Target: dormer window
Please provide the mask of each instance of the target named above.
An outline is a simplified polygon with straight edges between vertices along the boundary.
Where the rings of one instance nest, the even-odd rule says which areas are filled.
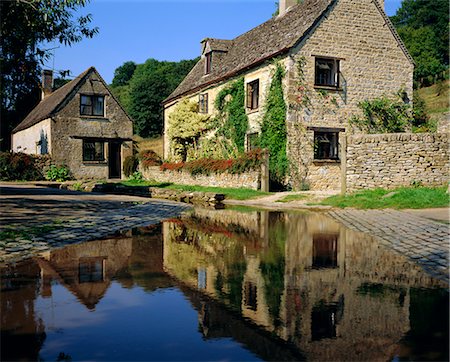
[[[320,87],[328,87],[339,88],[339,67],[340,63],[339,59],[327,58],[320,58],[318,56],[315,60],[315,86]]]
[[[205,55],[205,75],[209,74],[211,73],[212,65],[212,52],[210,52]]]
[[[91,116],[104,116],[104,96],[94,95],[81,95],[80,100],[80,115]]]

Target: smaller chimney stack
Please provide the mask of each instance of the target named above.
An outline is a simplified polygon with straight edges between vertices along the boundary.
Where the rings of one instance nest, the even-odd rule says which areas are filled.
[[[43,70],[42,79],[42,99],[44,99],[49,96],[52,92],[53,84],[53,71],[51,70]]]
[[[279,0],[279,16],[283,16],[286,12],[288,8],[297,4],[299,2],[296,0]]]

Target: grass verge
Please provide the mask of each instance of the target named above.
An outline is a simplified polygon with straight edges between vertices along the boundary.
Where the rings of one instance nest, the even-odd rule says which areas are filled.
[[[167,183],[161,183],[149,181],[139,181],[129,180],[121,182],[122,185],[129,186],[142,186],[164,188],[181,191],[190,192],[211,192],[220,194],[224,194],[227,199],[244,200],[270,195],[272,193],[254,190],[246,188],[233,188],[211,187],[198,186],[186,185],[182,185]]]
[[[291,202],[294,201],[298,201],[303,200],[307,198],[307,195],[299,194],[295,194],[291,195],[288,195],[276,201],[276,202],[285,203]]]
[[[380,189],[369,190],[358,192],[344,196],[340,195],[333,196],[325,199],[319,204],[324,205],[328,205],[341,208],[350,207],[361,209],[381,209],[385,208],[404,209],[417,209],[426,208],[449,207],[449,196],[446,192],[448,187],[429,188],[427,187],[403,187],[392,190]]]

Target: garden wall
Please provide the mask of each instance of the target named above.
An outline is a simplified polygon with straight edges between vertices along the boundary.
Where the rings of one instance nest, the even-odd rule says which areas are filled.
[[[206,175],[198,175],[192,176],[189,172],[169,170],[161,171],[159,166],[155,166],[144,168],[140,166],[140,171],[142,172],[144,179],[150,180],[154,180],[158,182],[167,182],[185,185],[210,186],[219,187],[242,188],[248,188],[256,190],[261,189],[261,172],[258,170],[250,171],[240,174],[230,174],[226,172],[222,173]]]
[[[387,188],[402,186],[409,186],[414,183],[420,183],[425,186],[438,186],[449,182],[449,150],[448,133],[437,133],[409,134],[401,133],[399,134],[353,135],[347,137],[346,168],[342,171],[346,178],[346,191],[350,192],[354,190],[380,187]]]

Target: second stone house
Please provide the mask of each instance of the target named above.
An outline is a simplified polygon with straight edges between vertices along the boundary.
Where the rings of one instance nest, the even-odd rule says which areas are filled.
[[[90,67],[73,80],[53,92],[52,87],[52,71],[44,71],[42,87],[43,91],[42,100],[13,131],[12,140],[12,148],[14,152],[23,152],[29,154],[49,154],[55,164],[68,166],[75,179],[99,179],[122,178],[123,162],[126,156],[132,155],[132,144],[133,126],[132,121],[120,104],[110,91],[106,83],[94,67]]]
[[[279,0],[279,15],[232,40],[206,38],[201,42],[202,50],[201,59],[174,92],[164,102],[165,116],[164,157],[169,158],[175,153],[171,146],[169,117],[181,99],[187,98],[199,104],[199,112],[214,116],[218,111],[215,106],[218,93],[238,79],[243,79],[245,96],[245,110],[248,120],[245,143],[246,150],[252,149],[252,141],[261,133],[261,121],[266,109],[265,104],[276,64],[281,64],[285,72],[282,84],[286,109],[287,155],[290,163],[288,181],[297,190],[306,184],[312,189],[339,189],[341,185],[342,148],[346,133],[352,132],[348,122],[352,115],[360,114],[359,102],[385,96],[392,97],[400,93],[405,102],[412,100],[414,63],[384,10],[383,0],[303,0]]]

